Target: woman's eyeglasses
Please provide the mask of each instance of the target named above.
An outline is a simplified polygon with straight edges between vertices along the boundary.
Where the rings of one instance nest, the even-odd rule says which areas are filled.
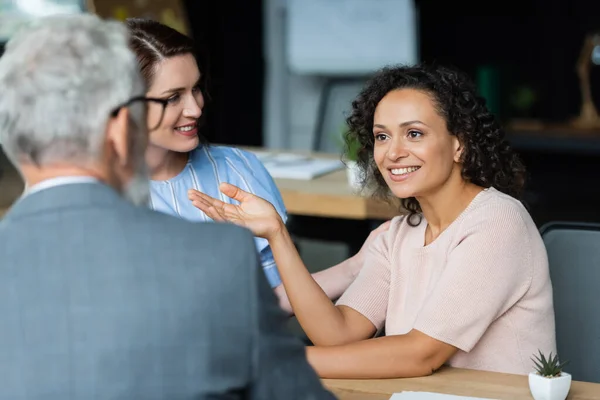
[[[129,107],[136,102],[144,102],[146,109],[148,131],[153,131],[160,127],[163,120],[166,110],[168,104],[168,100],[141,96],[136,96],[115,108],[111,113],[111,117],[116,117],[122,108]]]

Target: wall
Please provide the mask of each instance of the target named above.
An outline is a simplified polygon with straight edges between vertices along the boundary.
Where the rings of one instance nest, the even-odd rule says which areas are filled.
[[[317,106],[322,84],[321,78],[297,76],[290,73],[287,67],[285,57],[285,25],[286,17],[284,0],[265,0],[263,4],[264,12],[264,30],[265,92],[263,112],[264,147],[275,148],[309,149],[317,111]]]

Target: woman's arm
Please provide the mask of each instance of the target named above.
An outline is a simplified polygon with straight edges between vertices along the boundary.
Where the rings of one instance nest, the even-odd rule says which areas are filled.
[[[390,220],[382,224],[370,233],[358,253],[336,265],[321,271],[312,274],[312,277],[325,293],[329,299],[335,300],[341,296],[354,280],[360,271],[364,263],[366,251],[377,236],[388,229],[390,225]],[[280,306],[288,313],[293,314],[292,308],[285,289],[284,284],[275,287],[275,292],[279,299]]]
[[[351,265],[357,262],[354,258],[350,258],[336,265],[311,275],[314,280],[331,300],[335,300],[345,291],[355,278],[353,271],[355,267]],[[283,283],[274,289],[282,309],[291,315],[295,314],[294,313],[284,286]]]
[[[203,211],[216,222],[227,221],[250,229],[255,235],[268,240],[291,305],[300,323],[313,343],[327,345],[339,344],[371,337],[376,331],[375,326],[368,318],[348,307],[336,307],[313,278],[304,265],[289,234],[281,217],[269,202],[230,184],[222,183],[220,189],[222,193],[240,203],[239,205],[226,203],[194,190],[189,190],[189,196],[194,205]]]
[[[307,347],[307,356],[310,363],[321,378],[358,379],[377,379],[414,377],[430,375],[439,368],[459,350],[453,346],[430,337],[417,330],[412,330],[408,334],[402,335],[389,336],[342,345],[323,347]]]
[[[363,315],[348,307],[336,307],[331,301],[325,292],[306,269],[286,228],[282,224],[276,233],[269,238],[270,245],[283,282],[289,303],[304,331],[313,343],[321,345],[330,345],[346,343],[371,337],[376,331],[375,326]]]

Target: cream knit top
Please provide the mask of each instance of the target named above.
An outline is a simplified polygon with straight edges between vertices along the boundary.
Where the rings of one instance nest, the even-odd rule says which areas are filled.
[[[552,291],[546,250],[537,228],[526,210],[519,201],[492,188],[481,191],[458,218],[431,243],[425,246],[424,241],[427,223],[424,218],[417,227],[409,226],[405,217],[395,217],[387,232],[379,236],[371,247],[363,268],[354,282],[336,304],[351,307],[366,317],[380,330],[385,324],[386,335],[400,335],[415,329],[460,349],[447,363],[455,367],[512,373],[526,374],[533,370],[531,357],[539,351],[556,353],[555,330]]]

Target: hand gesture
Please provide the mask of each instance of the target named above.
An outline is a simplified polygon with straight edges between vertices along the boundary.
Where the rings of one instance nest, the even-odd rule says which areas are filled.
[[[284,224],[276,210],[271,203],[253,194],[247,192],[233,185],[226,183],[222,183],[219,188],[222,193],[240,203],[239,205],[226,203],[193,189],[188,191],[188,196],[194,206],[203,211],[208,216],[215,221],[221,222],[225,221],[233,223],[246,228],[252,231],[254,235],[268,239],[281,230]]]

